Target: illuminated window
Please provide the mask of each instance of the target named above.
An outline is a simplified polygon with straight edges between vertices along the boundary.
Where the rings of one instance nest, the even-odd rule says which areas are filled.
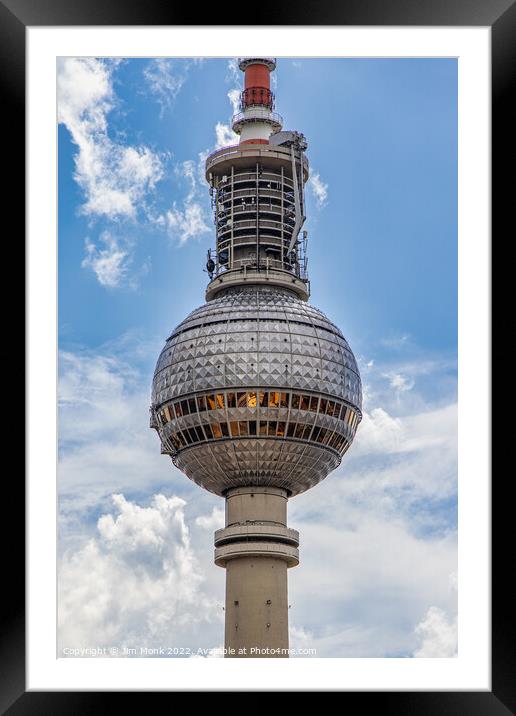
[[[224,394],[216,394],[216,407],[223,409],[224,407]]]
[[[246,393],[244,392],[239,392],[236,394],[237,406],[238,407],[246,407]]]
[[[328,444],[328,443],[331,438],[333,432],[331,429],[327,429],[326,432],[326,433],[322,441],[322,442],[324,445]]]
[[[309,437],[312,430],[312,425],[305,425],[305,427],[302,435],[302,439],[307,440]]]
[[[277,422],[275,421],[270,421],[269,424],[268,431],[268,435],[271,436],[275,437],[276,436]]]
[[[198,410],[201,412],[207,410],[206,401],[206,400],[205,396],[198,396],[197,399]]]
[[[259,424],[259,435],[263,436],[267,435],[267,421],[260,421]]]
[[[238,423],[237,421],[231,421],[230,424],[231,437],[237,437],[239,436],[239,432]]]
[[[284,408],[288,408],[289,406],[289,394],[287,393],[281,393],[280,396],[280,407]]]
[[[209,410],[213,410],[217,407],[216,406],[214,395],[210,395],[212,394],[206,396],[207,405]]]
[[[310,400],[310,403],[309,410],[316,413],[318,408],[318,403],[319,399],[317,397],[313,396],[312,396]]]
[[[327,431],[325,428],[321,428],[319,433],[318,433],[317,437],[312,438],[315,439],[317,442],[322,443],[327,433]]]
[[[175,413],[177,417],[181,417],[183,415],[179,401],[174,404]]]
[[[180,442],[181,447],[185,447],[187,444],[187,440],[185,436],[182,431],[178,431],[177,436],[177,438]]]
[[[173,445],[176,450],[180,449],[182,445],[176,433],[172,433],[170,437],[171,441]]]
[[[285,422],[278,422],[277,427],[277,433],[276,433],[278,437],[284,437],[285,433]]]
[[[292,397],[292,408],[297,409],[299,408],[300,402],[300,396],[295,394],[293,394]]]
[[[332,416],[335,408],[335,404],[334,401],[330,401],[330,399],[327,403],[326,410],[326,414],[330,416]]]
[[[215,439],[219,439],[222,438],[222,432],[219,423],[214,423],[210,425]]]
[[[295,430],[294,437],[298,438],[302,438],[305,426],[303,423],[298,423]]]
[[[247,407],[252,408],[256,408],[257,403],[257,399],[256,392],[251,392],[247,394]]]
[[[250,421],[249,424],[249,435],[254,436],[256,435],[256,421]]]
[[[248,426],[247,421],[239,421],[239,428],[240,436],[247,436],[248,434]]]
[[[228,408],[232,408],[236,407],[236,394],[233,392],[228,392],[227,395],[227,406]]]
[[[268,393],[266,392],[260,391],[259,394],[259,405],[262,407],[267,407],[268,399]]]
[[[280,398],[280,394],[281,393],[273,391],[269,392],[269,399],[268,406],[271,408],[278,408],[279,406]]]
[[[167,422],[168,422],[172,419],[171,416],[170,411],[168,406],[165,406],[163,410],[166,421]]]
[[[296,424],[291,422],[292,423],[289,423],[287,430],[287,437],[294,437],[295,430]]]
[[[302,395],[300,399],[300,409],[306,411],[309,409],[310,399],[310,397],[306,395]]]

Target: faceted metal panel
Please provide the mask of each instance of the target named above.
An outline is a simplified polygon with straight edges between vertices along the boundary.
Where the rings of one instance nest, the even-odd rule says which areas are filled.
[[[340,464],[340,457],[333,452],[322,447],[293,441],[264,438],[257,439],[232,439],[218,443],[210,443],[195,445],[179,451],[173,458],[174,464],[198,484],[208,490],[220,495],[229,488],[247,485],[262,486],[272,486],[286,489],[290,495],[301,493],[318,483]]]
[[[361,381],[353,353],[340,331],[322,312],[299,299],[293,292],[275,287],[241,286],[225,290],[208,303],[196,309],[179,325],[168,339],[158,360],[153,380],[152,401],[152,418],[163,442],[169,437],[171,428],[162,426],[155,416],[161,407],[173,400],[220,389],[270,388],[310,392],[329,398],[336,398],[352,406],[361,415]],[[173,457],[175,464],[197,483],[218,494],[237,485],[273,485],[286,488],[292,495],[303,491],[320,481],[340,463],[340,456],[335,450],[298,440],[263,438],[229,438],[217,441],[208,441],[180,449]],[[243,407],[233,419],[256,419],[251,410]],[[355,430],[349,434],[351,443]]]

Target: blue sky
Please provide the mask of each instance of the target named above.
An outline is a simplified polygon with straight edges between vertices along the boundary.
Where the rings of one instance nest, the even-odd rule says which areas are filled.
[[[290,503],[290,522],[304,536],[301,568],[291,571],[292,643],[316,646],[319,656],[388,656],[449,655],[453,652],[456,605],[457,122],[457,63],[447,59],[279,59],[274,79],[277,106],[286,127],[306,134],[312,175],[307,191],[311,301],[341,327],[358,359],[364,383],[364,422],[341,467],[321,485]],[[220,641],[224,575],[211,564],[211,530],[220,524],[222,501],[194,486],[160,454],[157,438],[147,427],[151,374],[164,339],[186,314],[204,301],[206,251],[214,242],[207,187],[202,178],[203,159],[218,145],[233,142],[229,124],[241,77],[233,59],[83,60],[68,58],[58,64],[59,278],[61,577],[61,645],[97,643],[110,617],[109,640],[157,643],[147,608],[137,606],[135,573],[149,581],[148,599],[173,638],[215,649]],[[92,616],[77,581],[95,570],[112,606]],[[162,601],[174,578],[164,566],[191,554],[173,613],[163,612]],[[318,621],[309,604],[326,603],[327,621]],[[106,574],[115,574],[125,593],[115,589]],[[329,543],[339,542],[337,553],[328,557]],[[201,604],[207,617],[201,624],[196,616]],[[180,633],[174,613],[183,615]]]

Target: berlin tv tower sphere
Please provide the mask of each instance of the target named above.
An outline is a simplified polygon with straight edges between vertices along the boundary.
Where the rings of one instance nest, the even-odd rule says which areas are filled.
[[[303,301],[287,288],[252,285],[224,289],[210,302],[196,309],[173,331],[160,355],[154,376],[152,399],[156,414],[156,422],[164,451],[171,453],[174,464],[199,485],[221,496],[230,488],[249,485],[273,486],[286,489],[291,496],[302,492],[318,483],[340,464],[341,458],[352,442],[361,413],[361,383],[355,359],[342,333],[322,312]]]
[[[209,185],[216,230],[216,249],[208,252],[206,268],[211,280],[206,291],[207,303],[193,311],[169,336],[158,360],[152,386],[151,425],[158,431],[163,452],[170,454],[175,465],[197,484],[218,495],[226,495],[229,489],[249,486],[279,488],[292,497],[315,485],[336,468],[352,442],[361,416],[361,382],[355,358],[341,331],[318,309],[308,304],[309,290],[306,253],[307,231],[301,231],[305,218],[304,186],[309,176],[305,137],[297,131],[282,131],[282,119],[275,111],[269,76],[276,66],[273,58],[242,58],[239,67],[245,74],[245,87],[241,96],[241,111],[233,117],[233,130],[240,135],[240,144],[215,151],[206,159],[206,178]]]

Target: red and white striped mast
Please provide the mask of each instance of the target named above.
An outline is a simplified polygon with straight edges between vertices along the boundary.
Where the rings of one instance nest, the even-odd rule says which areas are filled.
[[[274,111],[274,94],[270,88],[270,74],[276,67],[275,58],[240,58],[239,67],[244,73],[244,89],[241,94],[241,111],[233,117],[233,131],[240,136],[240,144],[256,143],[268,144],[270,135],[282,130],[282,118]]]

